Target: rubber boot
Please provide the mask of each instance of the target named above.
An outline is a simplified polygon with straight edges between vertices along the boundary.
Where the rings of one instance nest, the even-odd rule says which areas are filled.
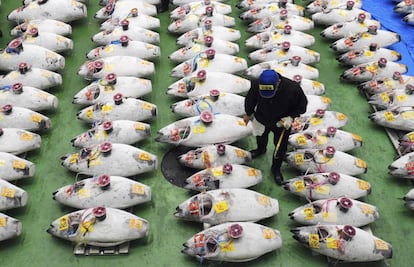
[[[273,159],[273,161],[271,169],[273,176],[274,174],[274,179],[276,183],[277,184],[281,186],[284,180],[283,176],[280,169],[282,164],[282,159],[278,157],[277,157]]]
[[[250,151],[251,155],[253,159],[261,155],[266,153],[266,148],[268,139],[266,138],[268,137],[261,135],[263,136],[256,136],[257,148],[253,150]]]

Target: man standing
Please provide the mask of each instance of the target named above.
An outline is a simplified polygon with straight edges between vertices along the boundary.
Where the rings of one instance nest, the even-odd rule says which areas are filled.
[[[283,76],[271,69],[262,72],[258,80],[254,80],[248,93],[245,99],[245,110],[246,114],[243,118],[246,124],[252,119],[253,133],[256,137],[257,144],[257,148],[251,151],[253,159],[265,153],[267,148],[268,137],[271,130],[274,135],[274,142],[275,148],[271,170],[274,176],[275,182],[281,186],[283,179],[280,169],[287,150],[288,140],[293,119],[306,112],[307,102],[307,98],[299,84]]]

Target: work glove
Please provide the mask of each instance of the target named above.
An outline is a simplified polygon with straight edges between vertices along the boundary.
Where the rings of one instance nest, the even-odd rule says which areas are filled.
[[[276,123],[277,127],[284,127],[285,129],[289,129],[291,126],[293,121],[292,117],[288,116],[281,119],[281,120]]]

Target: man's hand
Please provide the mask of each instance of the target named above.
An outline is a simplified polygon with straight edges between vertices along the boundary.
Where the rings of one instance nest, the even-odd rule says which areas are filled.
[[[285,129],[289,129],[291,126],[293,121],[292,117],[288,116],[283,118],[279,121],[278,121],[276,125],[279,127],[284,127]]]
[[[244,115],[243,118],[244,123],[247,125],[250,120],[250,116],[248,115]]]

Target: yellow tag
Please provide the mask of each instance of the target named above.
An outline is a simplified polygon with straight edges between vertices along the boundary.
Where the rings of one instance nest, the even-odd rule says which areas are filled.
[[[329,194],[330,190],[330,187],[326,185],[319,185],[321,186],[317,186],[315,190],[317,193],[322,194]]]
[[[77,162],[78,157],[78,153],[75,153],[71,155],[69,161],[70,164],[73,164]]]
[[[149,161],[151,159],[150,154],[144,152],[140,152],[138,156],[140,160]]]
[[[5,160],[0,159],[0,166],[5,166],[6,163]]]
[[[367,166],[366,162],[362,160],[357,158],[355,163],[356,165],[357,166],[361,168],[365,168],[363,169],[367,168]]]
[[[374,214],[374,209],[370,206],[365,204],[361,204],[360,207],[363,213],[368,215],[370,214]]]
[[[362,180],[358,180],[357,182],[358,186],[359,189],[364,190],[368,190],[370,188],[370,184],[366,181]]]
[[[63,231],[68,229],[69,227],[69,218],[68,216],[64,216],[59,219],[59,231]]]
[[[384,84],[386,87],[387,88],[395,88],[396,86],[395,87],[395,82],[393,80],[389,79],[386,79]]]
[[[56,41],[59,42],[64,42],[66,38],[62,36],[56,36]]]
[[[327,248],[336,249],[338,249],[338,240],[334,238],[330,237],[327,237],[326,240],[326,244]]]
[[[79,198],[89,198],[90,196],[90,191],[89,189],[85,189],[81,188],[83,189],[78,190],[77,195],[78,193]]]
[[[223,174],[223,169],[221,168],[212,168],[211,171],[213,175],[214,176],[216,177],[224,175]]]
[[[195,134],[204,133],[205,131],[205,127],[198,125],[193,127],[193,131]]]
[[[397,99],[400,103],[401,102],[407,101],[407,97],[408,98],[406,94],[402,94],[404,95],[397,95]]]
[[[375,243],[376,249],[381,250],[388,250],[388,244],[384,241],[380,239],[375,239]]]
[[[246,123],[241,119],[239,120],[238,121],[238,125],[242,126],[246,126]],[[0,119],[1,121],[1,117]]]
[[[90,108],[86,110],[86,117],[90,119],[93,117],[93,110],[94,109]]]
[[[208,67],[209,63],[209,60],[205,58],[201,58],[198,63],[199,63],[200,66],[206,68],[204,67]]]
[[[356,134],[352,134],[352,138],[357,141],[362,141],[362,137],[361,136]]]
[[[337,116],[336,116],[338,120],[346,120],[347,118],[345,114],[341,113],[337,113]]]
[[[145,65],[152,65],[153,63],[149,61],[145,60],[141,60],[140,63],[140,64]]]
[[[12,165],[14,169],[25,169],[26,165],[25,163],[19,160],[13,160],[13,161]]]
[[[246,156],[246,152],[240,149],[235,149],[236,156],[239,157],[245,157]]]
[[[112,106],[110,105],[105,105],[103,106],[102,107],[102,111],[103,113],[108,112],[110,112],[112,110]]]
[[[393,112],[387,111],[385,113],[384,111],[384,116],[387,121],[394,121],[395,119],[393,114],[391,113]]]
[[[413,119],[414,117],[414,112],[412,111],[405,111],[401,113],[402,118],[405,119]]]
[[[192,45],[194,46],[190,49],[194,52],[196,52],[196,53],[201,51],[201,49],[200,45]]]
[[[143,224],[142,220],[137,219],[133,218],[132,217],[129,221],[129,227],[133,229],[142,229],[143,225]]]
[[[380,94],[380,98],[381,98],[383,102],[388,103],[390,102],[390,100],[389,96],[387,92],[384,92]]]
[[[312,248],[320,248],[319,239],[319,238],[318,234],[309,234],[309,247]]]
[[[308,208],[304,208],[303,211],[305,216],[305,220],[311,220],[315,218],[314,211],[313,207],[306,207]]]
[[[52,77],[52,76],[51,72],[47,71],[43,70],[45,71],[41,71],[41,76],[44,77],[48,78]]]
[[[327,144],[328,141],[326,136],[321,136],[320,134],[317,138],[317,143],[318,145]]]
[[[295,154],[294,156],[294,160],[296,165],[300,165],[305,163],[304,156],[303,152],[302,154],[297,153],[299,154]]]
[[[132,187],[132,193],[140,195],[144,195],[145,193],[144,186],[138,184],[134,184]]]
[[[299,135],[296,139],[297,144],[300,145],[306,145],[307,143],[307,138],[303,135]]]
[[[271,203],[269,198],[265,196],[261,195],[257,197],[257,199],[258,203],[264,206],[269,206],[270,204]]]
[[[2,52],[2,57],[5,59],[9,59],[10,57],[9,53],[6,52],[6,50],[5,48],[3,54]]]
[[[101,162],[99,158],[95,159],[89,161],[89,165],[90,167],[95,166],[101,165]]]
[[[9,80],[13,81],[15,79],[19,76],[18,72],[14,71],[11,72],[7,75],[9,79]]]
[[[100,141],[103,140],[105,140],[106,139],[108,135],[107,135],[106,131],[102,130],[104,131],[97,132],[95,135],[96,139]]]
[[[267,228],[266,228],[262,230],[264,238],[267,239],[274,239],[276,237],[276,233],[273,229]]]
[[[305,184],[303,180],[298,180],[293,183],[293,184],[297,192],[301,192],[305,190]]]
[[[327,211],[323,212],[323,217],[324,221],[329,222],[336,222],[337,220],[336,212],[325,212]]]
[[[316,81],[312,81],[312,83],[313,87],[317,88],[321,88],[321,83]]]
[[[139,122],[135,122],[137,123],[134,123],[134,129],[136,130],[145,131],[145,124]]]
[[[283,50],[277,50],[276,56],[278,56],[278,57],[286,55],[288,52]]]
[[[252,168],[248,168],[247,172],[248,176],[257,176],[258,174],[257,169]]]
[[[1,217],[0,220],[0,227],[4,227],[8,224],[7,223],[6,217]]]
[[[11,188],[5,187],[3,187],[0,195],[4,197],[13,198],[14,198],[15,194],[15,190]]]
[[[362,38],[367,39],[371,39],[372,38],[371,34],[367,33],[363,33],[361,36]]]
[[[57,53],[53,52],[47,52],[47,58],[49,59],[56,60],[57,58]]]
[[[224,252],[230,252],[234,251],[234,245],[232,241],[232,240],[230,241],[225,243],[221,243],[220,245],[221,247],[221,251]]]
[[[273,34],[272,38],[273,40],[277,40],[281,38],[283,36],[281,34],[277,33],[278,34]]]
[[[23,133],[20,135],[20,139],[26,141],[31,141],[33,139],[33,135],[29,133],[25,133],[27,132]]]
[[[414,141],[414,132],[411,132],[407,134],[407,138],[408,137],[410,141]]]
[[[235,57],[234,60],[236,63],[242,63],[243,61],[243,59],[239,57]]]
[[[228,210],[228,206],[226,201],[224,200],[221,201],[214,204],[214,209],[217,214],[221,213]]]
[[[113,46],[111,45],[105,47],[105,52],[110,53],[113,51]]]
[[[80,231],[81,233],[92,232],[93,230],[94,221],[85,221],[81,223],[80,227]]]
[[[104,70],[107,72],[112,72],[114,70],[114,66],[111,64],[105,64],[104,66]]]
[[[33,114],[31,115],[31,119],[33,122],[37,122],[38,123],[42,121],[42,116],[37,114]]]
[[[310,119],[310,124],[313,126],[322,124],[323,122],[322,118],[313,117],[311,118]]]
[[[373,57],[374,53],[372,51],[366,50],[364,54],[366,57]]]
[[[274,5],[270,5],[268,9],[273,13],[279,9]]]
[[[142,106],[144,110],[145,109],[148,110],[152,110],[153,106],[153,105],[147,102],[143,102]]]

